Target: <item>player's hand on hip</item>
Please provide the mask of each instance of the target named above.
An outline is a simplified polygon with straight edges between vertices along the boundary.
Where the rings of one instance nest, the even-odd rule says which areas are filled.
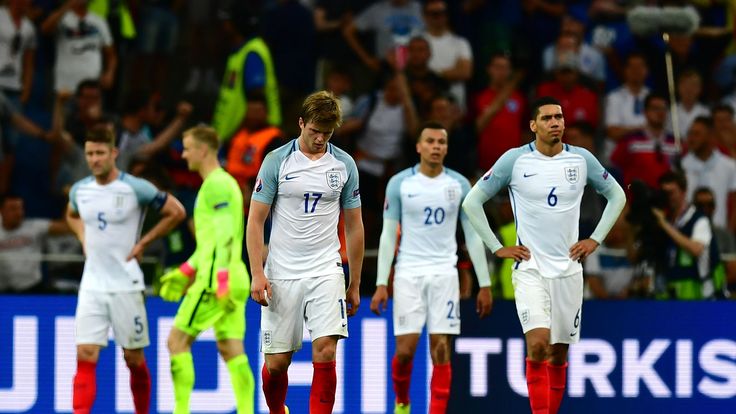
[[[140,264],[142,257],[144,249],[144,246],[140,243],[136,243],[126,259],[128,261],[132,260],[133,258],[137,259]]]
[[[263,306],[268,306],[268,301],[270,301],[272,297],[272,290],[271,285],[266,276],[262,274],[260,275],[254,275],[251,285],[251,295],[252,299]]]
[[[387,309],[388,293],[387,286],[383,285],[378,285],[370,303],[370,309],[374,314],[379,315]]]
[[[495,255],[500,258],[507,258],[512,259],[519,262],[524,260],[528,260],[531,258],[531,254],[529,250],[526,246],[510,246],[506,247],[503,247],[496,251]]]
[[[570,249],[570,258],[575,261],[581,262],[594,251],[596,250],[599,245],[598,242],[592,239],[587,239],[576,242]]]
[[[476,311],[480,319],[487,317],[491,313],[493,302],[492,293],[490,287],[482,287],[479,291],[477,296],[476,307]]]
[[[350,317],[354,316],[357,312],[360,305],[360,298],[359,287],[351,285],[348,288],[346,292],[346,308],[348,316]]]

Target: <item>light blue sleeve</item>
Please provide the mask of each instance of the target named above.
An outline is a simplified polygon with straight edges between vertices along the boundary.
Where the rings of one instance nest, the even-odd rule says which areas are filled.
[[[71,206],[71,210],[75,213],[78,213],[78,207],[76,198],[76,194],[79,187],[81,181],[77,181],[79,182],[74,183],[70,190],[69,195],[69,205]]]
[[[281,164],[284,159],[290,154],[297,144],[295,139],[285,145],[267,154],[259,170],[252,195],[252,199],[269,205],[272,204],[277,193],[278,187],[278,177]]]
[[[569,151],[580,155],[586,160],[587,168],[587,183],[591,185],[596,191],[607,199],[607,204],[604,210],[601,218],[590,238],[594,240],[600,244],[606,237],[608,233],[618,218],[626,203],[626,197],[624,191],[616,181],[600,163],[595,156],[585,149],[578,147],[570,146]]]
[[[162,208],[166,201],[168,193],[160,191],[152,184],[148,181],[137,177],[132,176],[129,174],[121,172],[120,180],[131,186],[135,192],[139,205],[146,207],[151,207],[158,211]]]
[[[384,209],[383,216],[384,220],[394,220],[400,223],[401,217],[401,196],[400,191],[401,185],[404,179],[411,174],[411,169],[406,169],[395,175],[390,179],[387,185],[384,204]]]
[[[525,151],[525,147],[520,147],[506,152],[500,157],[492,167],[476,184],[488,197],[490,199],[503,189],[507,187],[510,182],[514,165],[516,161]]]
[[[340,197],[342,209],[352,209],[360,207],[361,205],[359,182],[359,176],[356,164],[352,157],[344,151],[331,144],[330,145],[337,160],[342,162],[346,167],[348,176]]]

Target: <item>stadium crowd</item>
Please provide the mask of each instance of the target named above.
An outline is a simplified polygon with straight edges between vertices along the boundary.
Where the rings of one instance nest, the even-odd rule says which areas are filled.
[[[212,0],[6,0],[0,3],[0,216],[0,292],[50,292],[73,289],[81,274],[80,263],[66,259],[83,251],[62,219],[71,185],[88,174],[83,148],[86,133],[102,123],[115,130],[119,168],[177,196],[191,218],[147,251],[146,282],[152,285],[164,269],[184,261],[194,250],[192,212],[201,178],[182,161],[181,131],[200,122],[213,125],[221,139],[220,157],[243,191],[245,215],[263,156],[299,133],[299,108],[305,97],[316,90],[327,89],[340,98],[345,120],[331,141],[354,156],[359,171],[367,249],[377,248],[387,179],[418,160],[414,147],[418,126],[431,119],[446,127],[451,145],[445,164],[474,182],[486,172],[505,151],[531,141],[527,101],[549,95],[561,102],[566,119],[564,142],[591,150],[628,192],[627,208],[599,250],[585,260],[586,298],[650,298],[696,299],[729,297],[736,284],[736,40],[733,29],[736,6],[730,1],[544,0]],[[693,34],[672,34],[666,44],[661,35],[635,36],[626,21],[627,11],[638,5],[690,7],[697,11],[701,24]],[[492,226],[505,246],[517,244],[511,198],[497,195],[486,207]],[[588,187],[582,201],[580,239],[589,237],[603,210],[602,198]],[[489,253],[495,297],[512,299],[511,262],[497,260]],[[461,262],[461,293],[468,298],[475,288],[467,252]],[[677,99],[671,109],[664,54],[670,48]],[[363,294],[373,293],[375,263],[365,263]]]

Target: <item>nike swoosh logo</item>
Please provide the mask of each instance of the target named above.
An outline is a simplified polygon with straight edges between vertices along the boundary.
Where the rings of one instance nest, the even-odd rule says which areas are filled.
[[[347,324],[343,323],[342,326],[343,328],[347,326]]]
[[[572,333],[571,332],[570,337],[574,337],[577,333],[577,331],[576,331]]]
[[[538,175],[538,173],[529,174],[525,173],[523,175],[525,178],[533,176]]]
[[[418,196],[420,194],[407,194],[408,198],[413,198]]]
[[[291,178],[288,174],[284,177],[286,181],[287,180],[291,180],[300,177],[298,176],[291,176]]]

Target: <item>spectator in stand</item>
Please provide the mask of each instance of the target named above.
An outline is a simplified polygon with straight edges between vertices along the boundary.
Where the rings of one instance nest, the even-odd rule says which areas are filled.
[[[29,101],[33,80],[33,75],[35,66],[36,40],[35,28],[26,15],[30,8],[31,2],[27,0],[9,0],[4,6],[0,6],[0,91],[15,104],[25,104]]]
[[[465,83],[471,79],[473,72],[473,54],[468,40],[454,33],[449,27],[447,5],[444,0],[428,0],[424,6],[424,21],[426,25],[426,31],[424,36],[429,42],[431,49],[431,55],[429,63],[429,68],[450,83],[450,93],[464,114],[467,108]]]
[[[105,20],[94,14],[88,12],[88,0],[68,0],[59,8],[46,18],[40,28],[43,34],[56,36],[56,60],[54,74],[56,92],[67,91],[74,91],[83,80],[90,79],[99,80],[101,86],[105,89],[110,89],[113,85],[117,63],[117,58],[113,45],[113,40],[108,26]]]
[[[44,237],[48,235],[66,234],[71,232],[65,220],[32,219],[25,219],[24,203],[21,197],[12,194],[8,194],[0,198],[0,214],[2,221],[0,228],[0,292],[7,292],[38,293],[47,290],[43,282],[40,256],[42,252]]]
[[[581,240],[589,237],[594,230],[602,215],[604,208],[602,201],[595,189],[587,185],[583,192],[579,222],[579,236]],[[577,122],[565,126],[565,141],[570,145],[581,147],[587,150],[592,154],[597,155],[594,142],[595,128],[591,125],[585,122]]]
[[[120,122],[120,131],[117,139],[118,155],[116,162],[118,168],[128,173],[130,165],[134,160],[149,160],[153,157],[167,148],[174,139],[178,137],[193,109],[191,104],[183,101],[178,104],[175,118],[158,134],[154,136],[150,124],[156,113],[153,102],[149,99],[132,95],[125,105]]]
[[[317,35],[318,54],[317,69],[317,90],[327,86],[326,79],[333,71],[334,65],[345,65],[353,62],[356,58],[342,35],[342,31],[350,18],[351,6],[348,2],[341,0],[316,0],[313,15],[315,28]],[[350,112],[343,106],[343,110],[346,114]]]
[[[697,71],[690,69],[682,71],[678,77],[677,86],[677,92],[679,99],[677,103],[677,118],[680,136],[683,137],[687,135],[692,123],[697,117],[710,115],[710,111],[708,107],[699,102],[703,88],[701,75]],[[667,119],[667,131],[674,134],[674,130],[671,117]]]
[[[636,179],[640,179],[651,188],[658,188],[658,180],[664,174],[671,171],[675,157],[679,156],[673,137],[666,132],[665,125],[669,107],[667,99],[662,95],[651,93],[645,98],[644,103],[645,126],[641,130],[632,133],[619,141],[611,157],[611,163],[619,170],[623,177],[624,189]]]
[[[718,245],[721,262],[724,267],[723,271],[725,280],[719,281],[725,286],[718,286],[718,281],[716,281],[716,292],[722,291],[726,297],[736,294],[736,253],[736,238],[733,232],[714,224],[712,227],[714,237]],[[695,190],[693,197],[693,205],[709,218],[712,224],[715,210],[718,207],[712,190],[707,187],[701,187]]]
[[[404,69],[412,98],[420,117],[426,116],[430,108],[431,99],[435,96],[447,93],[449,89],[449,84],[429,67],[431,52],[429,41],[423,37],[418,36],[413,38],[408,42],[407,51],[406,65]],[[396,68],[401,70],[401,63],[389,57],[389,61],[397,65]]]
[[[450,95],[437,95],[431,101],[427,121],[433,121],[441,124],[448,133],[448,139],[451,144],[448,148],[448,152],[445,158],[444,165],[460,173],[466,177],[471,177],[476,173],[477,167],[477,155],[474,149],[476,143],[473,134],[472,127],[463,122],[463,116],[458,105]]]
[[[578,57],[578,67],[581,74],[592,81],[592,85],[598,89],[602,86],[606,78],[606,63],[604,58],[599,50],[584,41],[585,33],[585,26],[584,17],[579,14],[568,14],[562,18],[560,34],[555,42],[546,47],[543,53],[543,66],[546,71],[554,70],[558,55],[571,52]]]
[[[634,279],[635,273],[632,261],[635,254],[634,249],[634,243],[629,226],[625,219],[625,214],[622,214],[612,228],[602,245],[586,258],[584,265],[587,286],[591,296],[596,299],[625,299],[629,297],[629,289]]]
[[[283,144],[283,133],[279,128],[269,125],[266,99],[261,95],[249,95],[246,114],[242,127],[231,140],[227,153],[225,168],[237,181],[242,192],[244,200],[243,206],[247,211],[254,188],[255,180],[264,158],[270,152]]]
[[[736,161],[715,149],[715,138],[713,132],[713,123],[711,117],[699,116],[693,122],[687,136],[688,154],[682,158],[682,168],[687,178],[688,186],[687,201],[694,201],[693,196],[695,189],[702,187],[709,187],[712,191],[716,206],[712,216],[713,225],[722,228],[727,228],[736,233]]]
[[[221,140],[227,141],[240,129],[247,106],[246,94],[260,92],[266,97],[268,104],[269,124],[276,126],[281,125],[281,106],[277,79],[271,52],[263,38],[258,35],[258,22],[245,2],[235,2],[224,14],[223,28],[230,43],[234,50],[227,59],[225,73],[213,117],[212,124]]]
[[[375,72],[381,70],[381,60],[385,60],[392,52],[402,60],[405,56],[405,49],[410,38],[420,33],[424,26],[422,16],[420,3],[415,0],[383,0],[373,4],[364,10],[344,27],[343,34],[348,44],[366,66]],[[368,52],[359,39],[358,32],[367,32],[374,31],[374,49],[373,53]]]
[[[645,84],[648,74],[648,66],[644,54],[632,53],[626,57],[623,72],[623,85],[607,94],[604,106],[606,139],[603,149],[603,159],[608,161],[618,141],[631,134],[644,128],[646,121],[644,110],[644,100],[651,91]]]
[[[719,104],[713,108],[712,113],[717,146],[721,152],[732,158],[736,158],[736,123],[734,117],[734,109],[730,105],[724,104]]]
[[[514,75],[510,57],[504,53],[492,56],[486,68],[489,79],[489,86],[480,92],[474,100],[475,127],[478,135],[478,167],[483,170],[489,169],[503,153],[510,149],[522,145],[522,135],[525,130],[522,126],[526,123],[525,114],[526,100],[518,88],[521,77],[518,73]]]
[[[541,83],[537,89],[537,96],[552,96],[559,100],[568,122],[584,121],[596,126],[599,118],[598,98],[597,94],[580,83],[579,63],[580,59],[576,53],[566,52],[557,55],[553,76],[553,80]]]
[[[139,88],[144,85],[152,90],[161,91],[168,75],[169,64],[177,45],[178,40],[179,24],[176,12],[181,7],[182,0],[143,0],[136,3],[140,4],[139,15],[139,22],[137,34],[137,49],[139,53],[136,65],[134,66],[135,74],[132,88]]]

